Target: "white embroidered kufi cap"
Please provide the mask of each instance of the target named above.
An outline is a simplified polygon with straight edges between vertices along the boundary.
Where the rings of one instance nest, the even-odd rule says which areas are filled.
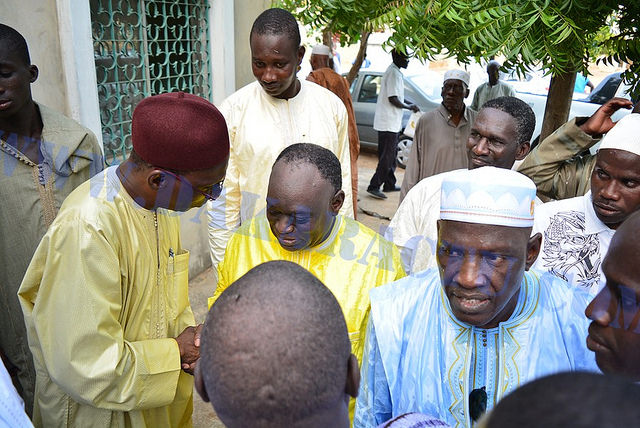
[[[440,214],[441,220],[451,220],[464,222],[525,228],[533,226],[536,191],[536,186],[529,178],[515,171],[507,169],[492,167],[483,167],[472,170],[458,170],[447,174],[442,183]]]
[[[329,56],[330,54],[330,50],[328,46],[319,44],[312,47],[312,55],[324,55]]]
[[[603,137],[599,149],[614,149],[627,151],[640,156],[640,114],[636,113],[632,113],[620,119],[612,129]]]
[[[446,81],[451,79],[455,79],[460,80],[466,84],[468,86],[469,86],[470,78],[470,74],[465,71],[461,70],[450,70],[445,73],[443,81]]]

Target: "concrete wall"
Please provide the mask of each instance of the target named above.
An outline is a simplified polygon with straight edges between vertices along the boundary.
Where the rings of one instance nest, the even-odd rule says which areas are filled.
[[[238,89],[254,81],[255,79],[252,73],[251,66],[251,59],[249,41],[249,36],[251,28],[257,16],[265,10],[271,7],[271,0],[235,0],[235,8],[234,30],[235,37],[235,80],[236,88]]]
[[[70,109],[67,99],[58,25],[56,2],[49,0],[1,0],[0,5],[0,22],[14,28],[24,36],[29,47],[32,63],[38,66],[40,72],[38,80],[32,85],[32,92],[35,100],[52,108],[69,115]]]
[[[205,206],[198,209],[194,209],[182,214],[180,218],[181,226],[181,235],[182,247],[190,251],[189,270],[189,278],[193,278],[206,269],[211,266],[207,223],[206,204]],[[212,284],[212,293],[215,286],[217,284]]]
[[[29,46],[32,60],[41,69],[39,78],[32,86],[34,99],[79,121],[100,135],[100,128],[96,89],[88,6],[85,0],[0,0],[0,22],[12,26],[24,36]],[[271,5],[271,0],[210,0],[211,8],[210,17],[214,102],[218,103],[237,88],[254,80],[251,70],[248,36],[251,26],[257,15]],[[181,222],[182,245],[191,251],[189,273],[191,278],[210,266],[210,261],[206,209],[188,211],[182,215]]]

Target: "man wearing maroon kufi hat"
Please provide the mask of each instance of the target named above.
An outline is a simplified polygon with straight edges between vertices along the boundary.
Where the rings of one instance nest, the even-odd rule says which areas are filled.
[[[33,421],[35,426],[93,426],[179,427],[191,426],[193,379],[191,374],[199,355],[199,333],[188,300],[188,252],[181,247],[178,215],[171,213],[203,205],[207,199],[214,199],[221,193],[229,152],[228,132],[224,119],[216,107],[204,99],[184,93],[161,94],[142,100],[135,109],[132,122],[133,152],[121,166],[112,166],[79,187],[66,199],[57,217],[42,240],[27,271],[19,292],[37,375]]]

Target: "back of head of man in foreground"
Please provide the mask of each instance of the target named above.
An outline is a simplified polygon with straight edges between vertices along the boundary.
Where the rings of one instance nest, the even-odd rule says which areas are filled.
[[[531,237],[536,189],[535,184],[526,176],[511,170],[494,167],[484,167],[471,170],[459,170],[447,175],[442,184],[440,218],[438,222],[438,235],[437,258],[442,284],[454,315],[458,320],[480,328],[493,328],[510,317],[516,307],[524,271],[529,269],[536,259],[540,249],[541,237],[539,233]]]
[[[350,350],[350,343],[342,310],[332,293],[315,277],[297,264],[285,261],[271,261],[253,268],[224,291],[209,312],[202,334],[200,359],[196,371],[196,388],[204,400],[211,402],[218,416],[227,427],[294,427],[298,428],[327,427],[349,427],[348,397],[356,397],[359,385],[359,373],[357,360]]]
[[[487,428],[536,428],[540,427],[551,428],[613,428],[637,426],[640,419],[640,387],[623,378],[611,377],[591,373],[572,372],[557,374],[538,379],[519,388],[499,402],[480,427]]]

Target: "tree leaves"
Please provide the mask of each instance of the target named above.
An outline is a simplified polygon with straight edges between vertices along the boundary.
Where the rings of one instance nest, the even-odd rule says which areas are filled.
[[[275,0],[273,4],[292,11],[302,22],[319,30],[329,27],[332,32],[341,34],[341,44],[350,44],[358,41],[363,30],[391,29],[393,33],[389,42],[400,49],[414,52],[415,56],[425,60],[433,59],[443,54],[454,57],[462,64],[498,55],[506,56],[505,67],[516,67],[519,73],[537,65],[544,67],[549,73],[558,74],[578,71],[585,72],[590,59],[602,52],[607,53],[606,62],[628,62],[632,64],[625,77],[634,81],[634,96],[637,100],[640,95],[639,75],[640,71],[640,0],[617,1],[609,0],[345,0]]]

